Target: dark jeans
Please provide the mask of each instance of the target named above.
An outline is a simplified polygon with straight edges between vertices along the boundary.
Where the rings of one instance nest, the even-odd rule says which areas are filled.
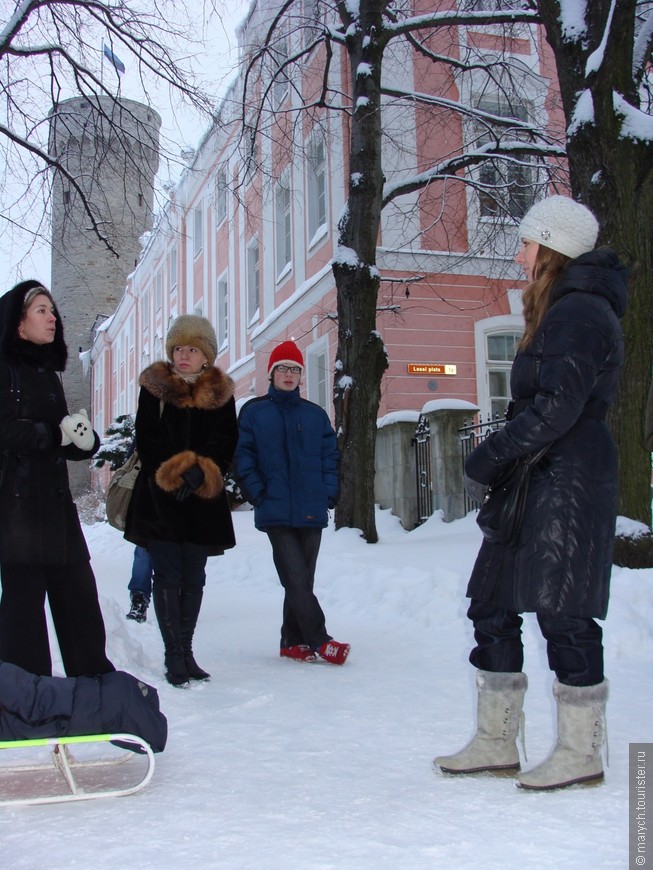
[[[208,556],[208,549],[204,546],[188,543],[157,541],[150,541],[148,547],[153,569],[153,584],[162,587],[203,589],[206,579],[205,569]]]
[[[89,561],[63,566],[37,566],[3,563],[1,567],[2,595],[0,602],[0,659],[15,664],[34,674],[51,676],[52,666],[45,609],[45,598],[47,594],[65,672],[69,677],[90,676],[113,671],[114,667],[105,654],[106,635],[94,577]]]
[[[537,614],[538,623],[546,641],[549,666],[561,683],[574,686],[589,686],[602,682],[604,677],[603,660],[602,629],[593,619],[567,616],[550,616]],[[523,667],[523,647],[521,637],[522,618],[518,613],[497,607],[490,603],[472,599],[467,614],[473,623],[476,646],[470,653],[469,660],[477,668],[494,672],[520,672]]]
[[[152,563],[148,550],[139,546],[135,546],[131,577],[128,586],[129,592],[139,592],[149,601],[151,597],[152,587]]]
[[[321,541],[321,529],[311,528],[297,528],[285,526],[276,526],[265,529],[272,545],[274,563],[285,592],[280,646],[285,647],[305,644],[315,650],[331,638],[326,631],[324,614],[314,593],[314,574]]]

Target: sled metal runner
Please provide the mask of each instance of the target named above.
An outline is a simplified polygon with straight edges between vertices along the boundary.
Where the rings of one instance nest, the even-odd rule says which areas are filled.
[[[117,733],[66,737],[40,738],[0,742],[0,750],[35,750],[43,747],[51,749],[49,762],[0,766],[0,806],[10,806],[55,803],[130,795],[143,789],[150,781],[154,773],[155,761],[151,747],[145,740],[132,734]],[[76,760],[72,754],[71,747],[86,745],[105,745],[113,742],[134,745],[136,752],[127,749],[118,756],[88,760]],[[24,794],[25,788],[29,783],[34,791],[51,784],[46,793]],[[134,784],[134,771],[139,778]]]

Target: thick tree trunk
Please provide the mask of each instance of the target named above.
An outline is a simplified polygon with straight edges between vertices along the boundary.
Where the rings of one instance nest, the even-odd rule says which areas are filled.
[[[619,455],[619,513],[651,526],[651,457],[644,444],[644,416],[653,363],[653,295],[651,291],[651,277],[653,266],[653,253],[651,241],[651,222],[653,218],[653,197],[650,191],[634,197],[632,212],[620,210],[613,213],[613,219],[606,222],[605,228],[612,247],[622,253],[630,268],[630,288],[628,309],[623,322],[625,338],[626,361],[621,375],[617,398],[610,415],[609,422],[616,441]]]
[[[338,296],[339,337],[335,395],[336,425],[341,456],[341,495],[336,511],[336,528],[351,527],[360,529],[368,543],[376,543],[378,539],[375,522],[374,495],[376,425],[380,398],[380,382],[388,363],[382,341],[375,329],[377,282],[366,268],[352,269],[335,266]]]
[[[635,7],[634,0],[618,0],[615,19],[600,66],[591,75],[587,75],[588,40],[567,41],[561,35],[557,0],[541,0],[538,4],[555,56],[567,126],[572,122],[579,93],[588,92],[592,97],[593,119],[579,127],[575,126],[567,144],[572,193],[595,212],[601,226],[599,242],[615,249],[630,271],[630,287],[628,309],[623,321],[626,357],[616,402],[608,419],[619,451],[619,513],[651,526],[651,459],[643,444],[644,415],[653,364],[653,295],[650,288],[653,271],[653,162],[650,143],[623,135],[621,116],[615,111],[615,96],[622,95],[634,106],[639,105],[637,89],[632,78],[632,54]],[[591,46],[597,46],[604,35],[609,3],[587,4],[586,15]]]
[[[384,44],[382,12],[385,0],[361,0],[358,27],[353,27],[345,3],[338,4],[344,26],[348,29],[347,48],[350,64],[352,103],[348,202],[339,224],[339,246],[333,267],[338,299],[338,345],[334,383],[334,400],[338,441],[341,454],[341,494],[335,516],[337,528],[348,527],[359,528],[369,544],[377,541],[374,507],[375,442],[381,380],[388,363],[381,338],[376,330],[376,309],[380,277],[376,267],[376,252],[382,204],[383,176],[381,161],[382,130],[381,125],[380,86]]]

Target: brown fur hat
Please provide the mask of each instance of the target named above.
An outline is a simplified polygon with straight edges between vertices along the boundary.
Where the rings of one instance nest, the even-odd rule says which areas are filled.
[[[210,366],[214,364],[217,354],[217,340],[215,331],[208,319],[195,315],[181,315],[171,325],[166,338],[166,353],[169,360],[173,362],[173,351],[175,346],[190,346],[198,348],[205,355]]]

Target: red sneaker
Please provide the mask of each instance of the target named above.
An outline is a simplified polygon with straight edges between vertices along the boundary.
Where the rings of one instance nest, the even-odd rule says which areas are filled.
[[[318,650],[320,657],[329,663],[340,665],[344,664],[350,651],[350,645],[331,640],[323,644]]]
[[[297,661],[306,662],[317,662],[317,657],[316,655],[309,646],[303,644],[301,645],[295,645],[288,647],[282,647],[280,650],[280,657],[287,657]]]

